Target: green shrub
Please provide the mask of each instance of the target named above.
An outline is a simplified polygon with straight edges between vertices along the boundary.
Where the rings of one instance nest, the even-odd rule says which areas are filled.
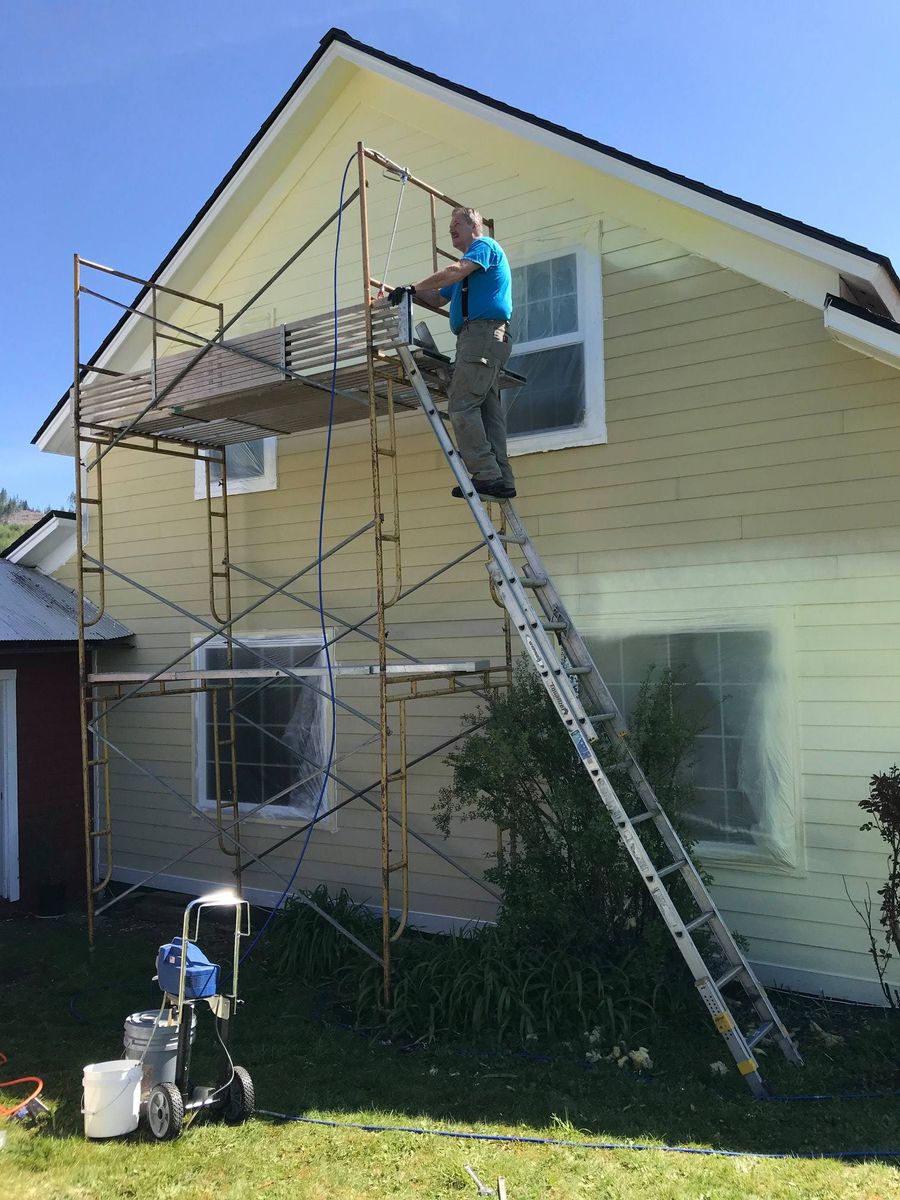
[[[671,939],[655,915],[655,906],[541,684],[526,663],[519,662],[509,691],[489,703],[486,711],[464,718],[469,723],[484,721],[484,726],[447,757],[453,771],[452,785],[443,789],[435,809],[437,826],[447,835],[454,819],[485,819],[507,833],[485,874],[503,893],[499,927],[516,943],[533,951],[569,946],[572,954],[598,961],[621,962],[639,947],[654,954]],[[684,779],[693,742],[702,725],[682,713],[676,701],[677,677],[669,670],[657,676],[651,670],[641,687],[627,742],[684,843],[691,845],[681,817],[693,794]],[[635,814],[642,806],[625,768],[625,746],[601,738],[599,756],[626,809]],[[672,859],[651,822],[641,826],[642,841],[660,866]]]
[[[392,1010],[382,1010],[382,969],[301,901],[290,901],[273,925],[269,945],[271,967],[281,975],[327,986],[330,996],[351,1014],[357,1025],[413,1041],[452,1036],[471,1041],[523,1045],[581,1037],[593,1029],[605,1042],[631,1044],[661,1015],[679,1008],[689,990],[680,959],[674,975],[665,968],[678,956],[652,901],[539,681],[522,663],[508,692],[467,722],[484,719],[486,725],[449,756],[454,778],[436,806],[436,823],[447,834],[454,819],[487,819],[507,830],[504,847],[484,873],[501,888],[503,899],[497,925],[450,936],[431,936],[409,931],[394,945]],[[678,712],[675,675],[668,671],[644,680],[627,740],[677,828],[692,794],[682,779],[698,726]],[[381,950],[381,919],[342,891],[334,898],[321,886],[310,897],[372,950]],[[603,764],[625,806],[635,812],[639,804],[624,768],[623,746],[612,742],[602,749]],[[642,825],[642,838],[659,865],[669,861],[653,825]]]

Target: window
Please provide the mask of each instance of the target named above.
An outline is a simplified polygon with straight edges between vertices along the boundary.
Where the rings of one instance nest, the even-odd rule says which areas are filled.
[[[277,437],[266,437],[228,445],[225,450],[229,495],[274,489],[277,485],[276,461],[277,457]],[[197,463],[195,478],[195,498],[201,499],[206,497],[205,470],[202,463]],[[221,494],[221,466],[219,462],[213,462],[210,469],[212,495]]]
[[[627,722],[637,702],[640,686],[650,667],[671,668],[682,681],[678,688],[680,703],[706,723],[696,742],[690,778],[696,798],[687,823],[704,856],[728,859],[773,859],[783,866],[796,866],[796,833],[792,795],[790,758],[784,730],[787,723],[775,671],[772,633],[756,629],[638,634],[611,641],[592,640],[591,647],[597,666]]]
[[[512,267],[513,305],[511,370],[527,377],[525,386],[503,391],[512,453],[605,440],[602,398],[603,376],[599,274],[599,262],[583,250],[573,250]]]
[[[235,687],[237,786],[241,813],[265,804],[255,816],[270,820],[300,820],[314,815],[320,794],[329,751],[331,712],[327,676],[309,676],[305,685],[289,678],[240,680]],[[243,639],[248,648],[234,647],[234,668],[325,667],[325,658],[320,634]],[[215,805],[214,697],[209,690],[195,697],[195,721],[197,752],[197,794],[200,807]],[[228,666],[225,641],[217,639],[199,648],[195,656],[197,669],[218,670]],[[220,745],[228,740],[228,688],[218,688],[218,717]],[[230,755],[224,750],[219,767],[222,799],[231,799]],[[318,813],[326,812],[330,796],[327,788]]]

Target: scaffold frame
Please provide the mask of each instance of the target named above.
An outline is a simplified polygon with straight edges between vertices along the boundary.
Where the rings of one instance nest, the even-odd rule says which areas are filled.
[[[428,196],[433,264],[457,257],[438,244],[438,206],[465,207],[361,142],[355,149],[357,187],[302,245],[226,320],[223,304],[74,255],[72,419],[76,450],[76,564],[79,605],[78,645],[88,940],[93,946],[96,917],[214,841],[228,860],[238,894],[249,863],[265,868],[281,886],[288,882],[269,857],[351,802],[361,800],[380,814],[382,945],[378,956],[300,891],[293,892],[383,966],[383,1004],[390,1006],[392,947],[410,922],[410,840],[430,850],[497,901],[497,890],[408,823],[410,773],[416,765],[443,752],[480,725],[471,725],[414,758],[407,750],[407,704],[457,693],[485,699],[509,683],[513,672],[509,616],[490,588],[502,625],[502,658],[425,664],[388,638],[386,612],[485,548],[480,540],[425,577],[404,583],[396,410],[419,405],[393,352],[411,341],[411,312],[378,303],[388,284],[371,273],[367,196],[371,164],[404,186],[418,188]],[[355,634],[374,646],[373,663],[332,673],[371,675],[378,679],[378,721],[331,695],[332,704],[373,729],[364,746],[379,742],[379,778],[356,788],[336,770],[345,756],[338,755],[323,773],[348,795],[255,854],[241,840],[245,823],[284,794],[278,792],[247,812],[241,812],[236,753],[238,724],[254,721],[241,711],[235,684],[253,677],[262,689],[281,678],[318,690],[324,669],[291,670],[256,652],[260,667],[249,672],[234,666],[234,651],[248,648],[239,631],[240,622],[279,595],[318,615],[321,607],[290,589],[325,561],[370,533],[374,544],[375,606],[364,618],[349,622],[323,606],[320,613],[335,629],[322,648]],[[278,583],[232,560],[226,447],[252,437],[303,433],[303,417],[286,417],[286,393],[319,403],[319,429],[323,402],[329,398],[337,420],[368,419],[373,518]],[[164,454],[204,465],[208,612],[192,611],[107,561],[103,529],[103,461],[113,449]],[[109,738],[109,716],[123,703],[202,693],[211,694],[216,812],[212,816]],[[274,336],[225,337],[238,321],[355,204],[359,206],[362,303],[282,326]],[[116,896],[108,896],[113,867],[114,798],[111,793],[111,762],[121,759],[200,816],[211,832]],[[199,627],[201,637],[161,667],[143,673],[94,670],[85,630],[105,611],[107,577],[123,582]],[[81,360],[80,306],[84,296],[114,305],[125,317],[150,322],[150,369],[120,373]],[[160,315],[161,296],[196,304],[212,315],[216,332],[207,338]],[[212,376],[235,383],[265,377],[254,407],[238,394],[209,397]],[[225,642],[226,668],[206,671],[181,666],[214,638]],[[128,304],[84,282],[89,271],[135,284],[141,289]],[[238,611],[233,604],[233,584],[237,577],[253,581],[264,593]],[[447,359],[422,351],[439,384],[447,381]],[[88,613],[89,581],[96,581],[95,616]],[[84,535],[87,513],[96,532],[89,547]],[[397,740],[397,764],[392,766],[388,740]],[[171,343],[188,348],[175,354],[160,354]],[[220,736],[222,708],[227,718],[227,736]],[[334,331],[334,349],[323,342]],[[392,896],[399,877],[399,905]]]

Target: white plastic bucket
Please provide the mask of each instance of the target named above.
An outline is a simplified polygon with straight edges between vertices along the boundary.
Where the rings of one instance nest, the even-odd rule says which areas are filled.
[[[138,1126],[140,1107],[141,1066],[129,1060],[117,1060],[87,1065],[83,1068],[83,1107],[85,1137],[91,1138],[105,1138],[121,1136],[133,1132]]]
[[[151,1088],[160,1082],[175,1082],[178,1036],[178,1027],[174,1024],[165,1024],[165,1016],[158,1025],[159,1010],[149,1010],[130,1014],[125,1020],[123,1041],[126,1060],[143,1060],[141,1099],[145,1103]],[[197,1017],[196,1012],[191,1008],[191,1045],[195,1041]]]

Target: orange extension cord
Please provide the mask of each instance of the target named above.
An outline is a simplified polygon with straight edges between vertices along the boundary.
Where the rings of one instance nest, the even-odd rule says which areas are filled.
[[[37,1077],[26,1076],[20,1078],[0,1083],[0,1089],[12,1087],[16,1085],[29,1083],[37,1085],[29,1096],[11,1106],[0,1105],[0,1118],[10,1117],[39,1096],[44,1086],[43,1080]],[[0,1051],[0,1067],[8,1062],[7,1056]]]

